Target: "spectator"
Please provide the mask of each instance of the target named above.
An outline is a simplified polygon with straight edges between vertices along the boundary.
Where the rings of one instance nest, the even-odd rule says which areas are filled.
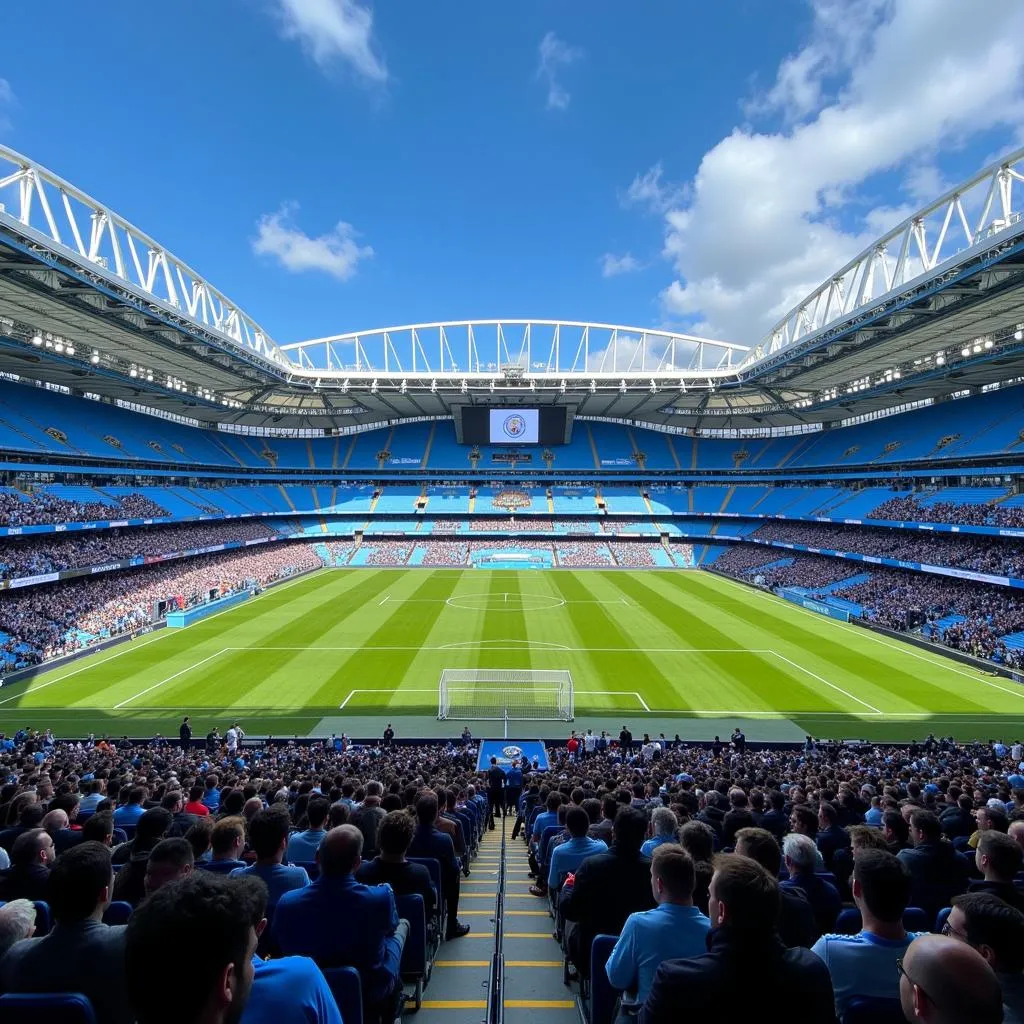
[[[817,924],[814,909],[802,888],[780,886],[780,912],[778,926],[780,939],[788,947],[811,947],[818,935]],[[739,830],[736,836],[735,852],[756,861],[774,877],[778,878],[781,866],[781,850],[773,835],[763,828],[748,828]]]
[[[242,816],[232,816],[219,819],[214,825],[211,837],[211,860],[202,865],[204,869],[214,871],[221,874],[229,874],[236,869],[247,866],[241,858],[245,845],[245,822]]]
[[[808,836],[792,832],[783,840],[783,852],[789,879],[781,883],[783,888],[800,888],[807,897],[814,911],[818,936],[832,930],[841,907],[841,899],[836,887],[816,873],[816,846]]]
[[[11,867],[0,875],[0,901],[8,902],[17,899],[46,900],[50,873],[54,860],[54,840],[44,828],[26,830],[15,840],[11,850]]]
[[[999,1024],[1003,1019],[1003,1008],[998,980],[984,958],[965,943],[960,943],[947,936],[928,934],[918,936],[909,946],[904,957],[896,961],[899,977],[900,999],[904,1015],[909,1022],[917,1019],[938,1024],[957,1024],[968,1021],[972,1024]]]
[[[256,863],[251,866],[239,866],[230,871],[230,877],[257,877],[266,885],[268,894],[266,910],[268,918],[272,921],[277,904],[284,893],[307,886],[310,881],[306,868],[295,864],[285,865],[283,860],[289,841],[290,816],[285,805],[275,804],[255,814],[249,826],[249,837],[252,849],[256,856]]]
[[[940,909],[949,904],[952,896],[964,892],[967,884],[967,865],[950,843],[942,841],[939,820],[931,811],[920,809],[912,813],[910,821],[910,834],[913,841],[913,848],[900,851],[898,855],[908,868],[912,877],[911,905],[920,907],[933,919]]]
[[[356,873],[357,881],[369,886],[389,884],[396,895],[418,894],[423,898],[425,914],[428,921],[433,917],[437,902],[429,871],[424,865],[409,862],[406,856],[414,836],[415,826],[413,819],[404,811],[392,811],[387,814],[379,830],[380,853],[375,859],[361,864]]]
[[[191,815],[196,818],[206,817],[211,813],[202,800],[204,789],[203,785],[195,785],[190,788],[188,801],[183,808],[184,813]]]
[[[614,825],[614,841],[608,852],[590,855],[580,866],[575,876],[574,885],[564,892],[560,905],[566,919],[577,924],[567,935],[570,957],[581,977],[589,977],[590,947],[597,934],[619,935],[630,913],[654,908],[655,902],[651,887],[650,860],[640,853],[646,829],[646,817],[642,811],[629,807],[619,809]]]
[[[722,845],[728,847],[735,847],[735,837],[737,832],[744,828],[755,827],[757,823],[750,809],[747,793],[741,787],[734,787],[729,790],[728,799],[730,808],[725,814],[722,821]]]
[[[681,1006],[692,1019],[714,1019],[724,1008],[735,1004],[738,992],[769,993],[773,1006],[782,1007],[788,1024],[821,1024],[834,1018],[833,990],[826,966],[807,949],[783,947],[776,929],[780,902],[778,882],[763,867],[748,858],[733,854],[717,856],[710,892],[710,951],[699,957],[664,961],[657,971],[639,1020],[643,1024],[658,1024],[679,1021]]]
[[[647,857],[651,857],[656,849],[664,843],[677,843],[678,821],[674,813],[667,807],[658,807],[651,814],[651,825],[652,837],[644,842],[641,852]]]
[[[588,833],[590,822],[586,812],[582,807],[573,806],[568,808],[565,821],[566,827],[571,838],[554,849],[550,856],[550,866],[546,885],[551,892],[558,892],[566,876],[577,869],[584,860],[594,854],[607,852],[608,846],[602,841],[589,838]],[[533,895],[542,896],[545,891],[535,886],[529,890]]]
[[[145,810],[143,803],[146,798],[146,791],[144,787],[136,786],[129,791],[127,802],[116,809],[114,813],[114,823],[116,827],[133,826],[137,825]]]
[[[641,1003],[646,1000],[656,971],[663,961],[704,955],[711,921],[692,904],[695,877],[693,861],[680,846],[664,844],[655,850],[651,868],[652,888],[657,905],[656,909],[630,914],[605,967],[610,985],[628,993],[631,1001]]]
[[[310,863],[315,861],[320,844],[326,833],[324,825],[330,810],[330,803],[327,799],[318,796],[308,801],[306,812],[308,826],[306,830],[292,834],[288,841],[287,858],[290,864]]]
[[[409,856],[438,859],[442,875],[442,886],[447,906],[447,940],[458,938],[468,934],[470,926],[459,922],[457,917],[460,887],[460,867],[456,858],[451,838],[434,827],[438,816],[438,804],[436,794],[426,789],[417,797],[415,806],[418,823],[408,850]]]
[[[850,847],[850,838],[845,829],[838,825],[838,813],[835,806],[824,800],[819,806],[818,815],[818,823],[819,829],[816,836],[816,844],[822,856],[826,869],[832,871],[833,857],[836,851]]]
[[[710,882],[713,875],[714,833],[711,827],[703,821],[691,821],[684,824],[679,831],[680,845],[690,854],[695,866],[695,880],[694,903],[702,912],[707,913],[708,907]]]
[[[194,858],[191,845],[184,838],[173,837],[160,840],[150,853],[146,867],[144,886],[145,895],[149,896],[164,886],[187,877],[193,872]],[[135,906],[137,901],[132,901]]]
[[[828,966],[835,994],[836,1012],[840,1020],[844,1017],[853,998],[864,997],[897,999],[899,994],[899,980],[892,968],[896,958],[903,954],[918,933],[907,933],[901,920],[908,903],[911,881],[906,867],[890,852],[867,848],[856,855],[854,862],[852,891],[854,902],[861,914],[862,930],[855,935],[824,934],[811,948]]]
[[[82,841],[96,841],[108,847],[112,847],[114,825],[112,812],[107,811],[93,813],[89,816],[82,827]]]
[[[377,780],[371,780],[367,785],[364,799],[361,806],[356,809],[350,817],[350,822],[363,833],[363,848],[368,856],[375,856],[379,849],[378,830],[387,812],[381,805],[383,786]],[[451,822],[443,821],[439,815],[436,826],[439,830],[451,835],[458,854],[459,848],[456,839],[456,830]]]
[[[126,865],[121,859],[122,866],[115,877],[113,899],[137,905],[145,895],[145,881],[150,853],[166,834],[171,821],[170,812],[162,808],[150,808],[140,820],[134,840],[116,849],[113,856],[114,862],[118,863],[122,850],[130,854]]]
[[[992,830],[987,830],[980,833],[975,857],[978,869],[983,873],[983,880],[970,882],[969,892],[986,892],[998,897],[1019,911],[1024,912],[1024,893],[1014,883],[1014,879],[1022,867],[1022,850],[1009,835]]]
[[[108,927],[102,923],[102,916],[110,901],[112,886],[112,868],[110,850],[98,843],[86,842],[73,848],[59,858],[52,871],[48,893],[50,910],[55,924],[49,935],[17,943],[0,962],[0,992],[81,992],[92,1004],[99,1024],[130,1024],[134,1020],[128,1000],[125,967],[124,927]],[[162,991],[151,983],[147,967],[143,981],[155,991]],[[168,1002],[166,991],[160,996]]]
[[[996,974],[1000,984],[1003,1002],[1017,1021],[1024,1019],[1024,914],[990,893],[973,892],[953,897],[952,908],[942,933],[964,942],[979,952]]]
[[[272,931],[274,941],[284,954],[310,956],[322,967],[344,965],[356,967],[362,979],[364,1008],[378,1014],[396,1009],[401,997],[400,960],[409,929],[408,922],[399,920],[394,894],[388,886],[364,886],[354,876],[361,863],[362,833],[353,825],[342,825],[325,835],[318,852],[320,876],[308,886],[283,894],[275,912]],[[359,922],[358,928],[338,928],[338,921]]]
[[[31,901],[24,899],[18,899],[0,906],[0,962],[6,953],[15,943],[31,937],[35,929],[36,913],[35,905]]]

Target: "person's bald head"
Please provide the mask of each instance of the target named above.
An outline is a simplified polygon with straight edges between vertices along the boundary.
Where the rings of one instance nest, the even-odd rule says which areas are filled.
[[[359,867],[363,845],[363,833],[353,825],[345,824],[332,829],[325,834],[319,845],[317,857],[321,874],[328,877],[339,877],[351,874]]]
[[[67,813],[61,809],[55,809],[47,812],[44,816],[41,823],[41,827],[51,833],[63,830],[69,828],[69,819]]]
[[[927,934],[920,936],[910,944],[902,960],[903,968],[900,978],[900,999],[904,1015],[908,1021],[922,1020],[936,1024],[959,1024],[965,1020],[976,1024],[1001,1024],[1003,1015],[1001,989],[995,974],[982,955],[965,943],[943,935]]]
[[[1008,830],[1008,835],[1017,842],[1024,852],[1024,820],[1017,820],[1010,823]]]

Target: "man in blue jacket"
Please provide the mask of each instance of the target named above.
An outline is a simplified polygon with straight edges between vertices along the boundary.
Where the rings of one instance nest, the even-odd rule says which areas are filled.
[[[320,967],[351,966],[357,968],[362,979],[364,1005],[369,1012],[379,1014],[401,996],[400,962],[409,927],[408,922],[399,919],[394,893],[389,885],[367,886],[356,881],[355,873],[361,862],[363,836],[359,829],[351,825],[343,825],[330,830],[321,842],[317,856],[320,872],[318,879],[306,887],[284,893],[279,900],[272,923],[272,940],[285,956],[310,956]]]

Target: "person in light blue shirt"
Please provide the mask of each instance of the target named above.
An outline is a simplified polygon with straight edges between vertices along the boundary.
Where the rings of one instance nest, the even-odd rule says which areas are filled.
[[[872,795],[869,809],[865,812],[865,824],[875,827],[880,828],[883,822],[883,813],[880,804],[880,798]]]
[[[653,811],[651,821],[652,837],[643,844],[641,851],[644,856],[652,857],[655,849],[666,843],[678,843],[678,821],[674,813],[666,807],[659,807]]]
[[[838,1018],[843,1019],[852,999],[856,997],[899,999],[899,977],[894,965],[919,933],[909,933],[904,929],[902,918],[911,895],[911,876],[903,862],[887,851],[876,849],[861,849],[856,854],[851,884],[854,901],[861,914],[862,930],[854,935],[825,934],[818,939],[811,950],[828,965],[832,980]]]
[[[607,844],[602,841],[589,838],[587,834],[590,824],[589,817],[583,807],[573,806],[567,810],[565,824],[571,838],[558,846],[552,851],[547,882],[550,891],[557,891],[562,884],[566,875],[575,871],[585,858],[595,853],[607,852]]]
[[[311,958],[299,956],[263,961],[254,956],[251,994],[241,1018],[240,1024],[342,1024],[342,1019],[333,995],[320,969]]]
[[[146,792],[140,785],[129,790],[127,803],[117,808],[114,812],[113,817],[115,826],[120,827],[126,825],[135,826],[144,813],[143,803],[145,799]]]
[[[630,914],[605,967],[609,983],[616,989],[626,993],[631,1001],[644,1002],[648,995],[656,972],[663,961],[697,957],[707,953],[707,939],[711,926],[711,920],[693,905],[695,870],[692,857],[676,844],[661,844],[652,857],[652,891],[658,905],[656,909]]]
[[[287,807],[281,804],[277,804],[256,813],[249,826],[249,842],[258,859],[253,866],[235,868],[230,873],[230,877],[256,877],[261,879],[268,888],[267,917],[272,919],[277,903],[284,892],[307,886],[311,882],[305,868],[295,865],[284,865],[282,861],[288,844],[290,819]]]
[[[305,831],[294,833],[290,838],[287,845],[287,858],[290,864],[296,864],[316,861],[320,843],[326,833],[324,826],[330,810],[330,802],[324,797],[314,797],[308,801],[306,814],[309,828]]]

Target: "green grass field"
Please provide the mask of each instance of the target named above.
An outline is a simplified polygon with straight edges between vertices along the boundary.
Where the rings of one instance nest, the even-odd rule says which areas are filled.
[[[184,629],[164,629],[0,690],[0,730],[50,725],[63,737],[94,732],[175,735],[182,713],[191,713],[197,735],[238,718],[251,735],[365,734],[384,717],[402,720],[400,734],[457,733],[462,726],[436,722],[438,679],[443,668],[568,668],[574,679],[577,727],[615,730],[626,720],[637,735],[648,729],[700,739],[743,719],[750,739],[802,735],[905,739],[933,732],[967,738],[1024,734],[1024,687],[851,625],[838,623],[710,573],[677,571],[526,571],[329,569],[279,586],[255,599]],[[524,724],[519,733],[562,735],[564,723]]]

